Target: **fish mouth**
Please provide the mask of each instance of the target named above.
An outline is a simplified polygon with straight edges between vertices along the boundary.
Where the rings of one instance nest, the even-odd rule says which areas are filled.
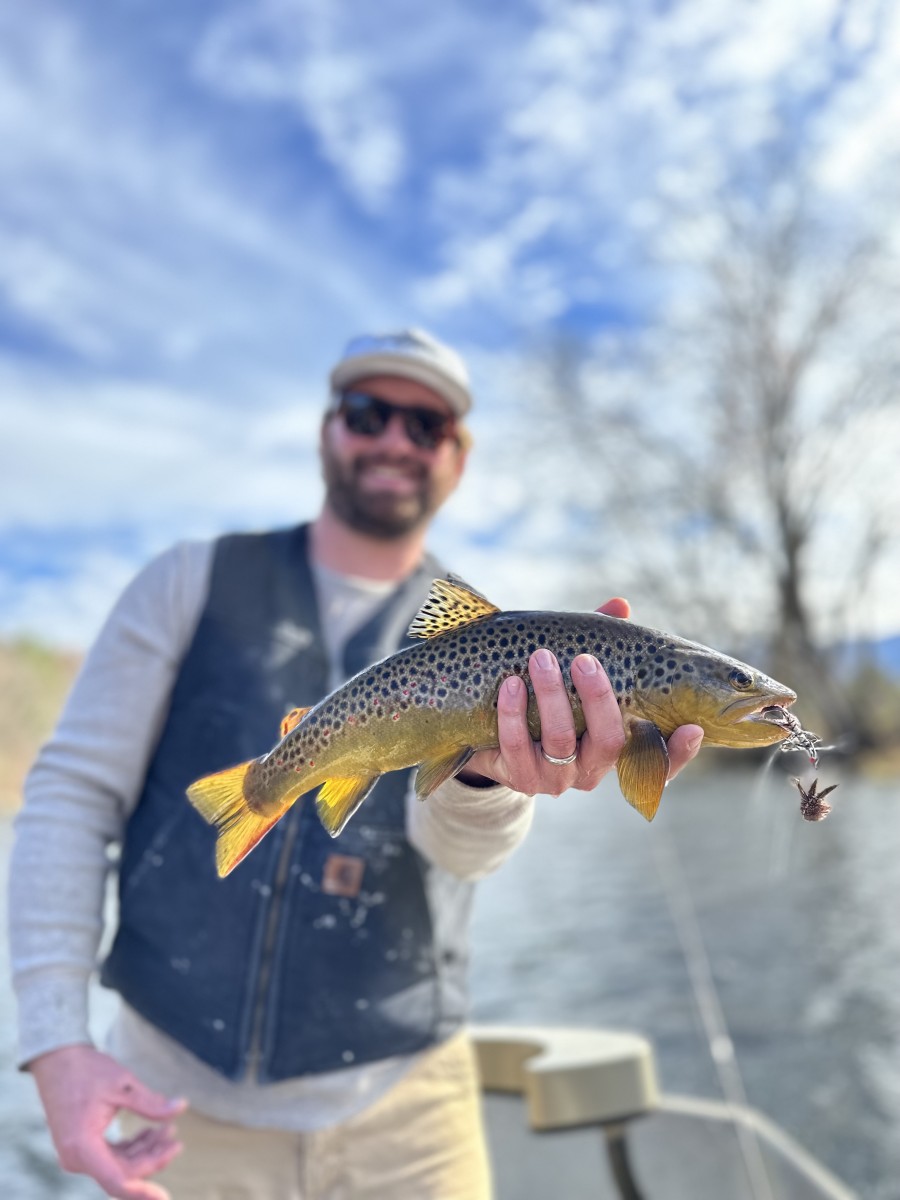
[[[799,727],[799,723],[794,715],[788,711],[789,705],[793,703],[795,698],[783,700],[777,703],[769,703],[755,709],[741,718],[740,720],[767,723],[782,727],[788,731],[792,731],[795,727]]]
[[[751,698],[745,697],[739,698],[730,703],[723,711],[723,715],[733,715],[734,722],[760,722],[779,725],[786,721],[795,720],[786,710],[798,699],[794,692],[787,692],[773,700],[771,693],[767,696]]]
[[[785,704],[771,704],[764,706],[746,719],[773,725],[781,731],[780,738],[782,750],[802,750],[807,754],[811,763],[817,765],[821,738],[816,734],[804,729],[801,723],[795,715],[788,710]]]

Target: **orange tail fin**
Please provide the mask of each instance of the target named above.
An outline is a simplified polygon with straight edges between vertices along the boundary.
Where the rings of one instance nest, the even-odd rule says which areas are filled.
[[[187,791],[188,798],[204,819],[217,828],[216,863],[219,876],[224,877],[234,869],[276,823],[290,806],[293,798],[271,814],[258,814],[250,808],[244,794],[244,781],[253,761],[204,777],[192,784]]]

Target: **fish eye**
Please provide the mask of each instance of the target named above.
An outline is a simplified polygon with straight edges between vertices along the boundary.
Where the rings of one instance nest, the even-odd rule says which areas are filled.
[[[739,668],[735,668],[730,672],[729,681],[737,690],[747,690],[753,686],[753,678],[745,671]]]

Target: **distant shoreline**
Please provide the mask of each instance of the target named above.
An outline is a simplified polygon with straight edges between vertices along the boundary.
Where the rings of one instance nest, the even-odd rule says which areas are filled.
[[[81,662],[81,655],[52,648],[28,639],[0,642],[0,810],[5,814],[13,813],[20,807],[22,783],[42,744],[52,731]]]

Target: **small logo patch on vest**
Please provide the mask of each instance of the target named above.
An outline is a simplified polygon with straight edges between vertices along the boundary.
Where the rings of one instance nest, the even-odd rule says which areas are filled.
[[[322,878],[322,891],[327,894],[348,897],[354,897],[359,894],[365,869],[365,859],[331,853],[325,861]]]

